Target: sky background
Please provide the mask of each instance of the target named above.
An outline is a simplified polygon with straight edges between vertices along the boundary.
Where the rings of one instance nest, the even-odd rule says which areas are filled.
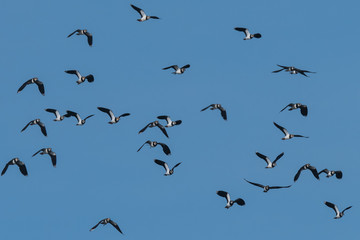
[[[325,4],[319,1],[229,1],[141,1],[107,0],[49,1],[1,0],[0,7],[1,36],[0,40],[2,83],[0,90],[1,126],[1,169],[11,158],[18,157],[27,165],[29,176],[25,177],[12,165],[1,179],[0,225],[2,239],[170,239],[264,239],[344,238],[353,239],[357,234],[360,195],[358,178],[359,160],[359,83],[357,75],[360,31],[357,27],[359,3],[355,1],[329,1]],[[136,133],[159,115],[169,115],[175,120],[181,119],[184,124],[168,129],[169,140],[157,129],[149,129],[140,135]],[[293,178],[298,169],[307,162],[319,169],[343,170],[343,180],[322,176],[319,182],[306,170],[295,184]],[[81,116],[96,114],[83,126],[76,126],[75,118],[54,123],[52,114],[45,112],[44,108],[57,108],[62,115],[67,110],[77,111]],[[217,190],[228,191],[233,199],[240,197],[246,201],[246,206],[225,209],[226,200],[216,195]],[[306,77],[282,72],[275,74],[270,72],[279,69],[276,63],[317,72]],[[117,115],[127,112],[132,114],[115,125],[107,124],[109,117],[96,109],[100,106],[110,108]],[[160,148],[137,150],[147,139],[167,143],[173,153],[166,157]],[[42,96],[34,85],[27,86],[20,94],[15,93],[21,84],[32,77],[38,77],[45,85],[46,95]],[[297,111],[278,112],[291,101],[309,105],[309,115],[305,118]],[[77,77],[63,73],[74,68],[86,75],[91,73],[96,77],[93,83],[76,84]],[[245,182],[244,178],[259,183],[273,185],[294,185],[289,189],[272,190],[267,193]],[[255,155],[256,150],[272,159],[282,152],[286,153],[274,169],[265,169],[266,163]],[[283,134],[273,125],[273,120],[293,133],[305,135],[311,138],[282,141]],[[112,226],[99,226],[93,233],[88,230],[100,220],[111,217],[125,233],[122,237]],[[334,202],[341,209],[354,205],[341,220],[334,220],[334,211],[324,205],[324,201]],[[182,162],[171,177],[163,176],[164,170],[152,161],[156,158],[168,162],[170,166]],[[58,158],[57,168],[53,168],[48,155],[30,156],[43,147],[52,147]],[[138,14],[129,5],[133,4],[162,19],[137,22]],[[37,126],[31,126],[24,132],[19,132],[29,121],[39,117],[47,127],[48,137],[44,137]],[[263,38],[244,41],[244,33],[234,31],[233,27],[245,27],[262,34]],[[199,112],[203,107],[219,102],[228,112],[228,121],[223,121],[218,110]],[[75,30],[85,28],[94,36],[93,47],[88,47],[85,36],[65,37]],[[172,64],[192,65],[182,76],[161,69]]]

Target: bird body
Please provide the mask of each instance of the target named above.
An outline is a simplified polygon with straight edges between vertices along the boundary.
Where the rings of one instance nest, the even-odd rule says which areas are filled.
[[[263,192],[267,192],[271,189],[274,189],[287,188],[291,187],[291,185],[285,186],[274,186],[264,185],[257,183],[251,182],[245,179],[243,179],[247,182],[253,185],[257,186],[261,188],[263,188]]]
[[[142,18],[136,20],[140,22],[146,21],[150,19],[158,19],[160,18],[156,16],[152,16],[146,15],[146,13],[142,9],[135,6],[131,4],[131,7],[139,13],[141,17]]]
[[[160,122],[156,120],[156,121],[151,122],[147,124],[144,128],[143,128],[137,133],[139,134],[143,132],[148,128],[158,127],[167,138],[169,138],[169,137],[166,130],[164,126],[159,123]]]
[[[7,170],[10,165],[16,165],[18,166],[21,173],[25,176],[29,175],[28,174],[25,164],[21,161],[20,162],[19,158],[14,158],[10,160],[5,166],[1,173],[1,176],[5,174]]]
[[[339,211],[338,207],[334,204],[330,202],[325,201],[325,203],[324,201],[325,205],[331,208],[335,211],[336,215],[334,218],[335,219],[339,219],[343,217],[344,216],[344,212],[352,207],[353,206],[350,206],[346,208],[341,212]]]
[[[226,110],[220,105],[222,104],[210,104],[210,105],[202,109],[201,111],[205,111],[206,109],[210,108],[210,110],[212,110],[219,109],[222,117],[225,120],[227,120],[227,115]]]
[[[82,120],[79,114],[75,112],[67,110],[67,112],[66,110],[67,114],[63,116],[67,117],[71,117],[72,116],[76,118],[78,122],[78,123],[75,125],[80,126],[85,124],[87,119],[93,116],[94,116],[94,114],[90,115],[83,119]]]
[[[78,29],[76,30],[67,36],[67,38],[71,37],[72,35],[76,33],[76,35],[85,35],[87,37],[88,45],[91,46],[92,46],[93,42],[93,38],[92,34],[91,34],[86,30],[88,29]]]
[[[334,175],[335,175],[337,179],[341,179],[343,174],[342,175],[342,171],[332,171],[334,170],[330,171],[327,169],[323,169],[323,170],[319,172],[319,176],[322,173],[326,173],[326,177],[328,178],[333,176]]]
[[[273,71],[273,73],[277,73],[282,71],[285,70],[285,71],[290,73],[291,74],[297,74],[299,73],[303,75],[304,76],[308,77],[309,76],[305,74],[308,73],[316,73],[314,72],[309,71],[305,70],[302,70],[292,66],[288,66],[276,65],[282,68],[281,69]]]
[[[40,120],[41,119],[36,119],[31,121],[20,131],[22,132],[27,129],[28,126],[33,125],[38,125],[40,127],[41,131],[45,137],[46,135],[47,137],[47,132],[45,126]]]
[[[308,110],[307,105],[304,105],[300,103],[291,103],[289,104],[283,108],[280,112],[281,112],[287,108],[289,107],[289,109],[287,110],[291,111],[296,109],[300,109],[301,114],[306,117],[308,114]]]
[[[318,171],[317,170],[317,169],[309,164],[306,164],[304,165],[299,169],[294,178],[294,182],[296,182],[298,179],[300,175],[303,170],[310,170],[316,179],[320,180]]]
[[[235,27],[234,29],[238,31],[244,32],[245,36],[246,37],[242,40],[249,40],[253,38],[260,38],[262,37],[260,33],[251,34],[247,28],[245,28]]]
[[[102,107],[98,107],[99,110],[103,112],[108,114],[111,120],[111,121],[107,123],[112,124],[114,124],[118,122],[119,122],[120,118],[123,117],[128,116],[131,114],[129,113],[125,113],[117,117],[114,114],[110,109]]]
[[[274,168],[276,166],[276,162],[284,155],[284,152],[283,152],[277,156],[275,160],[272,163],[268,157],[258,152],[256,152],[256,155],[262,159],[266,161],[267,165],[266,168]]]
[[[163,151],[166,155],[170,155],[171,153],[170,149],[166,144],[154,141],[147,140],[149,141],[147,141],[136,151],[139,152],[145,144],[148,144],[150,147],[151,148],[155,147],[159,145],[162,147]]]
[[[17,92],[18,93],[22,91],[26,86],[32,84],[36,84],[38,87],[38,89],[43,96],[45,95],[45,90],[43,82],[39,81],[37,77],[33,77],[35,78],[32,78],[28,80],[20,86],[20,87]]]
[[[236,203],[241,206],[244,206],[245,205],[245,201],[243,199],[239,198],[238,198],[235,200],[234,201],[230,199],[230,196],[228,192],[224,191],[219,191],[215,192],[220,196],[225,198],[227,202],[226,206],[224,207],[227,209],[228,209],[233,206],[234,203]]]
[[[90,74],[86,76],[82,76],[78,70],[66,70],[65,72],[69,74],[75,74],[78,78],[78,80],[76,82],[78,85],[86,81],[86,80],[91,83],[92,82],[94,82],[94,76],[91,74]]]
[[[58,110],[54,109],[53,109],[48,108],[44,110],[46,111],[54,114],[56,118],[52,121],[62,121],[64,118],[64,116],[61,116]]]
[[[56,166],[56,162],[57,160],[56,153],[52,151],[52,148],[43,148],[41,149],[32,155],[32,157],[33,157],[39,153],[40,153],[40,155],[48,154],[51,158],[52,164],[55,168]]]
[[[287,129],[281,126],[274,122],[273,123],[274,125],[284,133],[285,137],[281,139],[284,140],[288,140],[292,138],[297,137],[310,138],[305,136],[299,135],[290,134],[287,130]]]
[[[112,220],[110,218],[106,218],[101,220],[95,225],[95,226],[90,229],[90,231],[92,231],[96,228],[97,228],[99,224],[101,224],[105,226],[105,225],[109,223],[122,234],[123,234],[117,223],[116,223]]]
[[[173,174],[174,173],[174,169],[180,165],[181,163],[181,162],[176,164],[172,169],[169,168],[167,163],[163,161],[156,159],[155,158],[154,162],[159,165],[162,166],[163,166],[164,170],[165,168],[166,173],[163,175],[168,176],[169,176]]]
[[[179,69],[178,65],[174,65],[167,67],[163,68],[163,70],[166,70],[172,68],[176,71],[171,73],[174,74],[183,74],[188,67],[189,69],[190,65],[188,64],[184,66],[180,68]]]
[[[182,122],[182,120],[172,121],[170,117],[165,115],[162,115],[157,117],[159,119],[165,120],[167,121],[167,125],[164,126],[166,127],[172,127],[176,125],[180,125]]]

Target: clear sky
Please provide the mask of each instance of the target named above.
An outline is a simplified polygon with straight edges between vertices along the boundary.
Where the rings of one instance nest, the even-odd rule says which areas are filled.
[[[1,35],[0,39],[2,84],[0,89],[1,127],[1,169],[12,157],[19,157],[27,166],[29,177],[23,177],[14,165],[0,179],[2,193],[0,208],[1,239],[135,239],[252,239],[321,239],[356,239],[359,212],[359,132],[360,114],[358,105],[360,84],[357,75],[360,31],[357,26],[359,3],[355,1],[288,1],[284,0],[212,1],[171,1],[77,0],[49,1],[1,0],[0,7]],[[319,169],[343,170],[343,180],[322,176],[319,182],[308,172],[303,172],[298,181],[293,184],[293,178],[298,169],[307,162]],[[149,129],[141,134],[136,133],[159,115],[169,115],[175,120],[182,119],[182,125],[168,129],[169,140],[157,129]],[[75,118],[54,123],[52,114],[45,112],[44,108],[57,108],[63,115],[66,110],[76,111],[82,116],[96,114],[83,126],[76,126]],[[225,200],[215,194],[218,189],[228,191],[234,199],[240,197],[246,201],[246,207],[234,206],[227,210]],[[270,72],[278,69],[276,63],[317,72],[306,77],[282,72],[275,74]],[[154,140],[168,144],[172,151],[172,156],[165,156],[160,148],[136,150],[147,140]],[[96,109],[100,106],[110,108],[118,115],[127,112],[132,114],[115,125],[108,124],[108,116]],[[20,93],[16,93],[21,84],[32,77],[38,77],[45,85],[46,95],[42,96],[35,86],[28,86]],[[278,112],[290,102],[300,102],[309,106],[309,115],[305,118],[297,111]],[[70,69],[77,69],[84,74],[94,74],[95,82],[76,85],[76,77],[63,72]],[[273,120],[291,131],[311,138],[282,141],[283,134],[273,126]],[[282,152],[286,152],[275,169],[265,169],[266,163],[255,155],[256,150],[273,159]],[[271,190],[267,193],[245,182],[244,178],[256,182],[272,185],[293,185],[290,189]],[[353,205],[341,220],[333,220],[334,212],[324,205],[324,201],[334,202],[341,209]],[[30,156],[43,147],[52,147],[58,158],[58,165],[53,169],[48,155]],[[170,166],[182,162],[171,177],[163,176],[164,170],[152,161],[156,158],[168,162]],[[110,226],[99,226],[93,233],[88,230],[100,220],[111,217],[123,231],[123,236]],[[47,127],[49,137],[44,137],[37,126],[30,126],[25,132],[19,132],[29,121],[39,117]],[[242,33],[235,31],[233,27],[245,27],[262,34],[263,38],[244,41]],[[85,28],[94,35],[94,45],[89,47],[84,36],[65,37],[73,31]],[[224,121],[217,110],[199,111],[211,103],[220,103],[228,112],[228,121]],[[130,4],[143,8],[147,14],[161,17],[140,23],[135,20],[140,17]],[[182,76],[161,69],[174,64],[191,66]]]

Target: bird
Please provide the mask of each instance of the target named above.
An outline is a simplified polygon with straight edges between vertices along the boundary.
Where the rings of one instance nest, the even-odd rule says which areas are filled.
[[[11,159],[5,166],[3,170],[2,171],[1,176],[4,175],[10,165],[14,165],[16,164],[19,168],[20,172],[25,176],[28,176],[28,174],[25,164],[16,157],[16,158]]]
[[[248,181],[249,180],[243,179],[247,182],[253,185],[263,188],[263,192],[267,192],[271,189],[274,189],[287,188],[291,187],[291,185],[285,186],[273,186],[265,185],[267,186],[260,184],[256,183]]]
[[[107,123],[112,124],[114,124],[118,122],[119,122],[120,118],[123,117],[128,116],[131,114],[129,113],[125,113],[117,117],[116,118],[114,114],[110,109],[102,107],[98,107],[99,110],[103,112],[108,114],[111,119],[111,121]]]
[[[241,206],[244,206],[245,205],[245,201],[241,198],[238,198],[235,200],[234,201],[230,199],[230,196],[228,192],[224,191],[218,191],[215,193],[220,196],[226,198],[227,202],[226,206],[224,207],[227,209],[228,209],[233,206],[234,203],[236,203]]]
[[[146,144],[150,144],[148,145],[152,148],[153,147],[157,147],[155,146],[160,145],[162,147],[163,151],[166,155],[170,155],[171,153],[170,149],[166,144],[154,141],[151,141],[149,140],[145,142],[137,151],[138,152],[140,151],[142,147]]]
[[[131,4],[130,4],[132,8],[138,12],[140,14],[141,18],[136,20],[140,22],[141,22],[151,19],[159,19],[159,17],[155,16],[150,16],[146,15],[146,14],[142,9],[135,6]]]
[[[58,110],[49,108],[45,109],[45,111],[46,111],[54,114],[56,118],[52,121],[62,121],[64,118],[64,116],[61,116]]]
[[[47,132],[45,126],[40,120],[41,119],[36,119],[31,121],[20,131],[22,132],[27,129],[28,126],[33,125],[38,125],[40,127],[41,131],[45,137],[46,135],[47,137]]]
[[[164,175],[167,176],[169,176],[173,174],[174,173],[174,169],[180,165],[182,163],[180,162],[175,165],[174,166],[172,169],[169,169],[168,164],[165,162],[161,160],[155,159],[154,162],[159,165],[164,167],[164,168],[166,172]]]
[[[273,71],[272,73],[276,73],[280,72],[284,70],[290,73],[291,74],[297,74],[299,73],[307,77],[309,76],[305,74],[308,73],[316,73],[314,72],[309,71],[305,70],[302,70],[292,66],[284,66],[277,64],[277,66],[281,67],[281,69]]]
[[[301,108],[300,109],[300,111],[302,115],[306,117],[308,114],[308,110],[307,105],[304,105],[300,103],[289,103],[288,105],[283,108],[280,112],[281,112],[287,108],[288,107],[290,108],[287,110],[291,111],[295,109]]]
[[[336,215],[334,218],[334,219],[338,219],[343,217],[344,216],[344,212],[352,207],[353,206],[350,206],[346,208],[341,212],[340,212],[338,208],[335,204],[325,201],[325,203],[324,201],[325,205],[331,208],[335,211]]]
[[[42,155],[47,154],[51,157],[52,164],[55,168],[56,166],[56,162],[57,160],[56,153],[52,151],[52,148],[43,148],[41,149],[32,155],[32,157],[33,157],[39,153]]]
[[[81,119],[81,118],[79,114],[75,112],[67,110],[66,112],[68,113],[63,116],[67,117],[71,117],[71,116],[75,117],[78,121],[77,125],[76,123],[77,126],[84,125],[87,119],[95,115],[93,114],[86,117],[87,118]]]
[[[158,127],[168,139],[169,137],[166,130],[164,126],[159,123],[160,122],[156,120],[156,121],[148,123],[145,127],[141,129],[138,133],[139,134],[143,132],[149,127],[149,128]]]
[[[298,171],[294,177],[294,181],[295,183],[298,179],[300,175],[303,170],[310,170],[316,179],[320,180],[318,171],[317,170],[317,169],[309,164],[306,164],[302,166]]]
[[[38,87],[38,89],[43,96],[45,96],[45,90],[43,82],[41,82],[37,77],[33,77],[35,78],[32,78],[23,83],[18,90],[17,93],[21,92],[26,86],[30,84],[34,84],[35,83]]]
[[[88,45],[91,46],[92,46],[93,42],[93,38],[92,34],[91,34],[86,30],[88,29],[82,29],[84,30],[78,29],[76,30],[67,36],[67,38],[71,37],[72,35],[76,33],[76,35],[85,35],[87,37]]]
[[[163,70],[166,70],[172,68],[176,71],[171,73],[174,74],[183,74],[188,67],[189,69],[190,65],[188,64],[184,66],[180,68],[179,69],[178,65],[174,65],[167,67],[163,68]]]
[[[276,127],[282,131],[285,135],[285,137],[281,139],[283,140],[287,140],[292,138],[297,137],[309,138],[310,137],[299,135],[289,134],[289,132],[283,127],[274,122],[273,122]]]
[[[225,120],[227,120],[227,115],[226,110],[220,105],[222,104],[212,104],[202,109],[201,111],[204,111],[210,107],[211,107],[210,110],[212,110],[219,109],[221,113],[222,118]]]
[[[277,156],[275,160],[272,163],[268,157],[258,152],[256,152],[256,155],[266,161],[267,165],[266,168],[274,168],[276,166],[276,162],[284,155],[284,152],[283,152]]]
[[[321,173],[325,173],[327,174],[326,177],[328,178],[333,176],[334,175],[335,175],[337,179],[342,179],[343,173],[342,175],[342,171],[330,171],[327,169],[323,169],[323,170],[319,172],[319,176]]]
[[[249,40],[253,38],[258,38],[258,39],[262,37],[260,33],[250,34],[249,30],[246,28],[235,27],[234,29],[238,31],[243,32],[245,33],[245,37],[244,40]]]
[[[91,83],[92,82],[94,82],[94,76],[91,74],[90,74],[86,76],[82,76],[78,70],[66,70],[65,72],[69,74],[75,74],[78,78],[78,80],[76,82],[78,85],[86,81],[86,80]]]
[[[180,125],[182,122],[182,120],[172,121],[170,117],[171,116],[162,115],[157,117],[159,119],[165,120],[167,121],[167,125],[164,126],[166,127],[172,127],[176,125]]]
[[[122,234],[123,234],[123,233],[119,227],[117,223],[116,223],[112,220],[110,218],[107,218],[100,220],[97,224],[90,229],[90,231],[92,231],[96,228],[97,228],[99,224],[105,225],[109,223],[115,228]]]

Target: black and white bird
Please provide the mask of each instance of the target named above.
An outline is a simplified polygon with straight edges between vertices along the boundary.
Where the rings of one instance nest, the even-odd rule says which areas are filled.
[[[282,140],[286,140],[296,137],[310,138],[309,137],[300,135],[289,134],[289,133],[286,128],[283,127],[274,122],[273,122],[275,126],[283,132],[285,136],[286,137],[282,138]]]
[[[215,193],[220,196],[226,198],[227,203],[225,207],[226,208],[228,209],[233,206],[234,203],[236,203],[241,206],[244,206],[245,205],[245,201],[243,199],[239,198],[238,198],[235,200],[234,201],[230,199],[230,196],[228,192],[224,191],[218,191]]]
[[[14,158],[7,163],[2,171],[1,176],[4,175],[10,165],[16,165],[18,166],[21,173],[25,176],[29,175],[28,174],[25,164],[21,161],[20,162],[19,158]]]
[[[166,172],[164,175],[167,176],[172,175],[174,173],[174,169],[180,165],[181,163],[182,162],[177,163],[172,169],[169,168],[167,163],[161,160],[155,159],[154,162],[159,165],[164,167],[164,168]]]
[[[171,73],[174,74],[183,74],[188,67],[189,69],[190,65],[188,64],[184,66],[180,68],[179,69],[178,65],[174,65],[167,67],[163,68],[163,70],[166,70],[172,68],[176,71]]]
[[[257,39],[261,38],[261,34],[259,33],[251,34],[247,28],[245,28],[235,27],[234,29],[241,32],[244,32],[245,36],[244,40],[249,40],[253,38],[259,38]]]
[[[37,77],[33,77],[35,78],[32,78],[23,83],[18,90],[17,93],[21,92],[26,86],[30,84],[34,84],[35,83],[37,85],[38,89],[43,96],[45,95],[45,90],[43,82],[39,81]]]
[[[159,17],[155,16],[150,16],[146,15],[146,13],[142,9],[135,6],[131,4],[130,4],[132,8],[138,12],[140,14],[141,18],[136,20],[140,22],[141,22],[151,19],[159,19]]]
[[[276,166],[276,162],[284,155],[284,152],[283,152],[277,156],[275,160],[272,163],[268,157],[258,152],[256,152],[256,155],[260,158],[266,161],[267,165],[266,168],[274,168]]]
[[[309,164],[306,164],[302,166],[298,171],[294,177],[294,181],[295,183],[298,179],[300,175],[303,170],[310,170],[316,179],[320,180],[318,171],[317,170],[317,169]]]
[[[71,111],[67,110],[66,112],[68,113],[63,116],[67,117],[71,117],[72,116],[76,118],[78,122],[76,125],[78,126],[83,125],[85,124],[87,119],[93,116],[94,116],[94,114],[90,115],[83,119],[81,119],[80,115],[78,113]]]
[[[40,155],[48,154],[51,158],[52,164],[55,168],[56,166],[56,162],[57,160],[56,153],[52,151],[52,148],[43,148],[41,149],[32,155],[32,157],[33,157],[39,153],[40,153]]]
[[[159,123],[160,122],[156,120],[156,121],[148,123],[145,127],[141,129],[138,133],[139,134],[143,132],[149,127],[149,128],[158,127],[168,139],[169,137],[166,130],[164,126]]]
[[[353,206],[350,206],[346,208],[341,212],[340,212],[338,208],[335,204],[325,201],[325,203],[324,201],[325,205],[331,208],[335,211],[336,215],[334,218],[334,219],[338,219],[344,216],[344,212],[352,207]]]
[[[82,76],[78,70],[66,70],[65,73],[71,74],[75,74],[78,78],[78,80],[76,82],[78,85],[86,81],[86,80],[91,83],[92,82],[94,82],[94,76],[91,74],[90,74],[86,76]]]
[[[227,120],[227,115],[226,110],[220,105],[222,104],[212,104],[202,109],[201,111],[205,111],[206,109],[210,108],[210,110],[212,110],[219,109],[221,113],[222,118],[225,120]]]
[[[119,115],[121,116],[115,117],[114,113],[110,110],[110,109],[102,107],[98,107],[99,110],[103,112],[108,114],[111,120],[111,121],[107,123],[112,124],[114,124],[118,122],[119,122],[120,118],[125,117],[130,115],[130,113],[126,113]]]
[[[323,169],[323,170],[319,172],[319,176],[321,173],[325,173],[327,174],[326,177],[328,178],[333,176],[334,175],[335,175],[337,179],[342,179],[343,173],[342,175],[342,171],[331,171],[327,169]]]
[[[92,34],[91,34],[86,30],[88,29],[82,29],[84,30],[78,29],[76,30],[67,36],[67,38],[71,37],[72,35],[76,33],[76,35],[85,35],[87,37],[87,41],[89,46],[92,46],[93,42],[93,38]]]
[[[33,125],[38,125],[40,127],[41,131],[45,137],[46,135],[47,137],[47,132],[45,126],[40,120],[41,119],[36,119],[31,121],[20,131],[22,132],[27,129],[28,126]]]
[[[301,108],[300,109],[300,111],[302,115],[306,117],[308,114],[308,110],[307,105],[304,105],[300,103],[291,103],[289,104],[283,108],[280,112],[284,111],[285,109],[289,107],[289,109],[287,110],[291,111],[295,109]]]
[[[64,118],[64,116],[61,116],[58,110],[49,108],[45,109],[45,111],[46,111],[54,114],[56,118],[52,121],[62,121]]]
[[[302,70],[292,66],[286,66],[278,65],[277,63],[277,66],[281,67],[281,69],[273,71],[272,73],[276,73],[280,72],[284,70],[290,73],[291,74],[297,74],[299,73],[307,77],[309,76],[305,74],[308,73],[316,73],[314,72],[309,71],[305,70]]]
[[[122,234],[123,234],[117,223],[116,223],[112,220],[110,218],[106,218],[104,219],[103,219],[96,224],[95,226],[90,229],[90,231],[92,231],[96,228],[97,228],[99,224],[101,224],[105,226],[105,225],[109,223],[115,228]]]
[[[251,184],[259,187],[263,189],[263,192],[267,192],[271,189],[274,189],[287,188],[291,187],[291,185],[285,186],[273,186],[265,185],[267,186],[257,183],[251,182],[245,179],[243,179],[247,182]]]
[[[182,120],[178,120],[174,121],[171,120],[170,116],[162,115],[157,117],[159,119],[165,120],[167,121],[167,125],[164,126],[167,127],[172,127],[176,125],[180,125],[182,122]]]
[[[170,155],[171,153],[170,149],[166,144],[154,141],[149,141],[151,140],[146,141],[137,151],[138,153],[146,143],[147,144],[152,148],[158,146],[156,145],[160,145],[162,147],[163,151],[166,155]]]

